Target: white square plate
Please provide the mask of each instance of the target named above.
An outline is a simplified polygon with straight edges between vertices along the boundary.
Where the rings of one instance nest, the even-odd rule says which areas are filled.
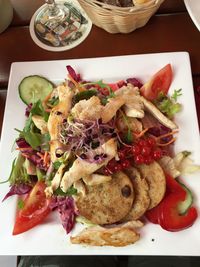
[[[166,64],[171,63],[174,71],[174,78],[171,86],[171,90],[182,88],[183,95],[179,99],[183,106],[182,112],[176,117],[176,121],[180,128],[180,130],[175,148],[176,151],[188,150],[192,152],[192,157],[196,163],[200,163],[200,145],[198,125],[193,90],[190,62],[188,53],[182,52],[176,53],[168,53],[124,56],[113,57],[69,60],[34,62],[27,62],[13,63],[11,69],[4,121],[2,133],[0,156],[0,175],[1,179],[6,179],[9,175],[11,167],[15,154],[10,151],[17,134],[14,128],[23,129],[25,118],[24,114],[25,106],[20,99],[18,93],[18,85],[24,76],[36,74],[45,76],[56,83],[64,80],[66,76],[66,65],[71,65],[76,71],[80,73],[85,80],[96,80],[103,79],[106,81],[116,81],[130,77],[137,77],[146,82],[152,75]],[[69,239],[57,217],[53,214],[42,224],[23,234],[16,236],[12,236],[12,230],[15,218],[16,201],[16,197],[12,197],[0,204],[0,255],[7,255],[97,255],[200,255],[200,235],[199,235],[200,223],[199,218],[192,227],[183,231],[173,233],[165,231],[159,226],[148,223],[141,229],[141,238],[136,244],[121,248],[107,247],[90,247],[70,244]],[[195,197],[195,203],[198,209],[200,208],[200,197],[199,174],[194,174],[183,177],[186,184],[193,190]],[[2,199],[8,190],[8,184],[4,184],[0,186],[0,199]],[[72,233],[73,234],[79,230],[80,225],[76,227]]]

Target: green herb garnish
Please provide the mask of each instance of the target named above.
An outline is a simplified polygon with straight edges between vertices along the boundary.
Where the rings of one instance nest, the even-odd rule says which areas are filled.
[[[182,107],[180,103],[177,102],[178,97],[182,95],[181,90],[182,89],[177,89],[179,90],[175,90],[171,97],[167,96],[162,93],[159,95],[155,102],[155,104],[161,112],[165,114],[165,115],[171,119],[173,118],[176,113],[180,112]]]
[[[47,106],[51,107],[51,108],[55,106],[59,103],[59,98],[54,96],[55,97],[50,98],[47,103]]]
[[[19,199],[17,203],[17,206],[19,210],[23,209],[25,204],[23,200],[21,199]]]
[[[45,172],[36,167],[36,174],[38,181],[45,181],[46,176]]]
[[[81,100],[85,100],[83,99],[87,100],[91,98],[92,96],[96,96],[97,94],[97,90],[95,89],[88,89],[88,90],[77,93],[74,97],[74,102],[76,103],[80,101]]]
[[[49,113],[45,111],[43,106],[41,100],[38,100],[38,101],[34,103],[31,109],[30,114],[34,115],[38,115],[43,117],[46,122],[47,122],[49,117]]]
[[[182,89],[177,89],[179,90],[174,90],[174,92],[171,97],[173,99],[174,99],[175,102],[177,102],[178,97],[182,95]]]
[[[25,159],[20,153],[17,158],[13,161],[12,166],[11,172],[9,177],[8,180],[11,185],[23,183],[24,184],[29,184],[31,183],[31,179],[27,172],[26,168],[24,166]]]
[[[57,171],[59,168],[62,164],[62,162],[60,161],[55,161],[53,164],[54,167]]]
[[[133,141],[133,137],[132,133],[128,120],[128,118],[120,108],[120,112],[122,116],[123,120],[126,125],[128,129],[127,132],[125,136],[125,141],[128,143],[132,143]]]
[[[68,192],[64,192],[60,189],[62,188],[55,189],[57,190],[53,193],[56,195],[63,196],[70,196],[78,194],[77,193],[77,189],[72,186],[66,191]]]
[[[22,132],[21,130],[15,128],[15,130],[19,132],[20,133],[19,137],[24,138],[27,143],[34,149],[37,150],[39,146],[42,146],[42,149],[46,151],[49,151],[49,145],[50,137],[49,133],[42,134],[38,132],[38,130],[35,126],[33,122],[28,119],[28,121],[25,126]]]

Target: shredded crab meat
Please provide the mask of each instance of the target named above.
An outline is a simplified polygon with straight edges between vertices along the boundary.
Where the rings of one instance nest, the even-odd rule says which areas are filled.
[[[74,244],[84,244],[96,246],[112,246],[119,247],[129,245],[135,243],[140,237],[139,233],[137,233],[137,228],[143,227],[143,223],[139,221],[132,221],[134,222],[129,222],[122,225],[114,225],[108,228],[107,227],[97,226],[92,226],[88,228],[85,229],[77,235],[73,237],[71,237],[71,242]]]
[[[66,192],[69,187],[75,182],[79,180],[83,177],[84,177],[88,176],[107,164],[110,160],[116,156],[117,152],[117,144],[116,140],[112,138],[100,147],[99,146],[96,150],[95,148],[95,153],[100,154],[105,154],[108,156],[105,158],[99,163],[95,162],[91,163],[84,160],[80,158],[77,158],[73,163],[72,167],[67,171],[65,173],[62,178],[60,188],[61,186],[62,191]]]
[[[110,176],[100,174],[96,174],[94,173],[90,175],[83,178],[83,180],[86,185],[90,185],[91,186],[101,184],[109,181],[113,178]]]
[[[126,115],[130,117],[136,117],[140,118],[144,117],[144,107],[143,103],[140,98],[138,89],[130,84],[126,85],[128,86],[124,86],[117,91],[113,97],[109,98],[107,103],[105,106],[101,105],[100,99],[96,96],[92,96],[89,100],[81,100],[72,108],[71,113],[73,116],[81,120],[93,120],[101,118],[104,123],[108,122],[115,116],[117,111],[123,106],[125,111]]]
[[[123,108],[125,113],[128,117],[143,118],[144,116],[144,107],[143,103],[140,98],[140,96],[139,89],[131,84],[126,85],[128,86],[124,86],[117,91],[116,90],[116,95],[119,96],[124,99],[124,103],[125,101]]]
[[[95,96],[94,96],[87,100],[82,100],[77,103],[71,110],[71,112],[72,116],[80,120],[95,120],[101,118],[102,110],[103,110],[103,106],[102,106],[99,98]]]
[[[108,122],[115,116],[117,111],[124,105],[125,101],[122,97],[118,96],[115,96],[115,97],[109,99],[108,103],[104,107],[102,111],[101,117],[103,122],[106,123]]]
[[[47,197],[51,197],[52,196],[54,191],[59,187],[61,181],[61,177],[62,178],[65,166],[65,164],[61,164],[61,165],[57,171],[52,181],[50,186],[49,186],[45,189],[45,193]]]
[[[67,117],[71,108],[72,100],[72,98],[74,94],[72,90],[66,85],[61,85],[57,87],[57,88],[59,99],[59,103],[51,110],[47,125],[51,140],[50,145],[51,159],[53,162],[57,160],[56,154],[55,152],[58,147],[60,147],[60,143],[58,140],[59,136],[59,132],[60,126],[65,118]]]
[[[160,123],[169,128],[172,130],[177,129],[178,127],[175,123],[163,114],[154,104],[146,99],[142,96],[140,98],[144,105],[145,109],[151,113]]]
[[[73,183],[75,184],[73,185],[76,190],[77,188],[77,192],[83,195],[84,197],[86,194],[86,189],[85,185],[82,180],[79,180]]]

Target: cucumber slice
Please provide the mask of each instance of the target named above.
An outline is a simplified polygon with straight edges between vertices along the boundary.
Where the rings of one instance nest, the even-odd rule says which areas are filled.
[[[19,87],[18,88],[20,97],[24,103],[28,105],[28,104],[37,102],[38,100],[42,100],[41,101],[45,99],[45,97],[51,93],[53,89],[53,85],[50,81],[45,78],[38,75],[31,75],[33,76],[28,76],[23,79],[19,85]]]
[[[193,203],[193,197],[192,193],[185,185],[178,181],[179,183],[183,188],[186,192],[187,193],[186,198],[184,201],[180,202],[178,206],[179,214],[182,215],[186,213]]]

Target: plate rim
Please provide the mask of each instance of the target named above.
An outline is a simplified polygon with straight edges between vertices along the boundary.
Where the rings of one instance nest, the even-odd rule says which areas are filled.
[[[130,55],[126,55],[107,57],[85,58],[81,59],[85,61],[104,59],[122,58],[127,57],[125,58],[134,57],[145,57],[150,55],[152,56],[156,55],[158,56],[162,54],[169,55],[169,56],[178,55],[183,55],[184,59],[188,59],[187,65],[189,63],[188,68],[189,66],[190,72],[188,75],[192,87],[193,89],[192,80],[191,67],[189,59],[189,53],[187,52],[168,52],[166,53],[154,53],[146,54]],[[35,66],[39,63],[45,64],[48,62],[54,63],[61,62],[71,62],[75,60],[76,61],[81,60],[79,59],[68,59],[66,60],[62,60],[38,61],[16,62],[13,63],[11,67],[11,71],[9,81],[7,99],[8,97],[8,101],[12,96],[11,80],[15,70],[17,68],[19,72],[19,65],[24,64],[35,64]],[[88,251],[82,250],[78,252],[70,251],[70,256],[71,255],[106,255],[118,255],[135,255],[133,251],[133,253],[133,254],[128,253],[124,250],[117,250],[119,249],[114,250],[109,248],[108,251],[105,252],[106,249],[102,251],[101,248],[97,253],[95,249],[91,249],[90,246]],[[66,247],[66,253],[62,252],[63,251],[55,253],[58,255],[64,255],[64,254],[69,255],[69,254],[67,254],[67,245]],[[4,128],[4,121],[3,122],[2,133],[2,137],[6,134]],[[6,112],[9,108],[7,100],[6,99],[6,105],[5,110]],[[175,255],[171,252],[166,251],[166,255]],[[154,255],[162,255],[157,252],[155,250]],[[141,243],[137,244],[142,247]],[[194,91],[192,94],[194,99]],[[134,250],[135,245],[133,245],[133,250]],[[36,254],[34,252],[34,251],[30,253]],[[141,255],[145,255],[144,253],[142,254],[138,254]],[[147,253],[146,255],[152,255]],[[4,119],[5,119],[5,113],[4,115]],[[1,248],[0,250],[0,255],[1,253]],[[44,254],[47,255],[51,255],[49,254]],[[10,255],[9,252],[8,255]],[[1,236],[0,239],[1,241]],[[115,251],[117,252],[112,252]]]

